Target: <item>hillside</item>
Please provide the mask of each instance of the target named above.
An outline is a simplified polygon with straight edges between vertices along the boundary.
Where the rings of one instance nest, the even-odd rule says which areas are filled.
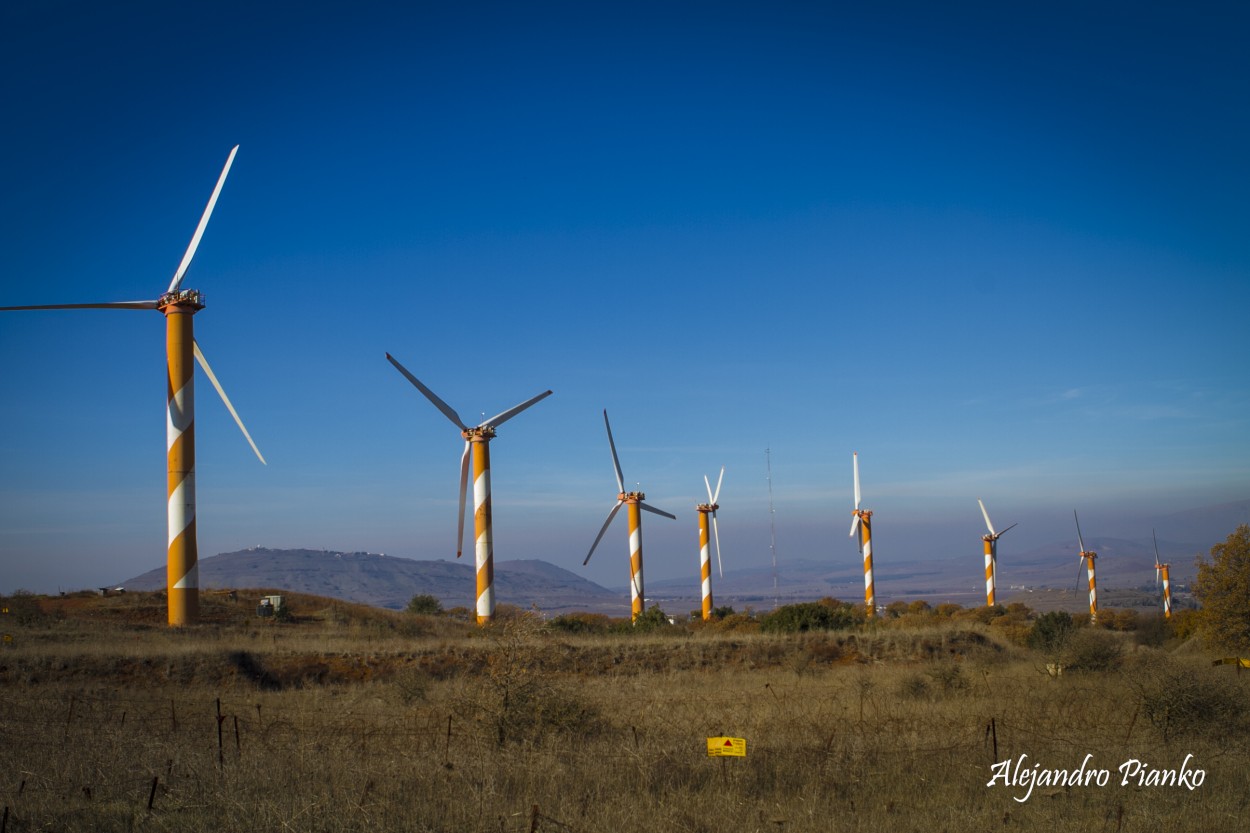
[[[458,562],[443,560],[422,561],[363,552],[349,553],[302,549],[279,550],[258,547],[204,558],[199,561],[201,588],[270,587],[401,610],[415,594],[429,594],[438,597],[445,607],[473,606],[474,570],[472,561]],[[496,602],[527,608],[534,605],[553,614],[569,610],[589,610],[619,614],[628,610],[628,601],[622,596],[559,567],[540,560],[495,561]],[[163,566],[120,583],[131,590],[156,590],[165,588],[166,572]]]

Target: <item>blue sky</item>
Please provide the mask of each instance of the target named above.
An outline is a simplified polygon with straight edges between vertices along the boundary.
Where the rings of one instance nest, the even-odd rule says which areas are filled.
[[[778,556],[858,561],[850,527],[852,450],[860,453],[865,506],[875,511],[876,558],[953,558],[978,581],[982,498],[1021,548],[1071,537],[1071,509],[1080,509],[1086,533],[1143,537],[1166,514],[1250,497],[1250,233],[1250,7],[1234,1],[1167,9],[1128,3],[708,3],[375,4],[18,2],[0,10],[0,71],[6,123],[0,209],[0,305],[154,299],[169,282],[231,146],[241,149],[184,286],[206,293],[195,334],[270,463],[260,466],[201,376],[198,387],[198,522],[201,557],[254,545],[362,550],[419,558],[453,557],[459,434],[383,358],[388,350],[472,423],[550,388],[554,395],[503,426],[492,448],[497,558],[543,558],[616,588],[629,578],[623,519],[583,570],[581,561],[617,493],[600,412],[609,409],[626,479],[681,520],[644,519],[648,577],[695,576],[701,478],[727,466],[719,513],[727,568],[769,561],[765,448],[771,449]],[[0,328],[0,591],[92,587],[162,565],[165,545],[164,322],[155,311],[4,312]]]

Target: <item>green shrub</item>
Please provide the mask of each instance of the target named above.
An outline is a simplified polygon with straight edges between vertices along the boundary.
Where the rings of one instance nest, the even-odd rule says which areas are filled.
[[[835,630],[852,628],[857,622],[852,606],[833,607],[819,603],[799,603],[780,607],[762,618],[760,627],[763,632],[784,633],[806,632],[812,630]]]
[[[1075,628],[1072,616],[1064,611],[1051,611],[1040,616],[1035,620],[1028,638],[1028,647],[1049,654],[1054,654],[1062,651],[1067,644]]]
[[[574,612],[556,617],[546,623],[546,627],[550,630],[573,634],[602,634],[610,631],[611,623],[607,615],[582,612]]]
[[[406,609],[408,613],[424,615],[435,615],[443,613],[443,608],[439,598],[430,594],[417,594],[412,597],[408,604]]]
[[[635,632],[644,632],[671,627],[672,625],[668,616],[657,604],[646,610],[633,620],[631,629]]]

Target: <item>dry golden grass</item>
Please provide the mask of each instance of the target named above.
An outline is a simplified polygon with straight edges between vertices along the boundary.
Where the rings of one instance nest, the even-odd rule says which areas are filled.
[[[224,614],[217,623],[173,632],[102,608],[85,620],[90,604],[8,628],[15,641],[0,656],[0,805],[7,809],[5,833],[34,830],[561,831],[973,831],[986,830],[1155,831],[1239,829],[1250,807],[1249,675],[1210,666],[1204,657],[1131,649],[1121,670],[1046,676],[1044,661],[977,622],[786,636],[714,631],[588,636],[556,635],[523,616],[489,629],[341,606],[317,600],[296,605],[297,623],[277,625]],[[993,763],[1023,755],[1047,768],[1076,768],[1089,753],[1091,768],[1111,769],[1108,787],[1036,788],[1026,802],[1023,788],[989,787]],[[1121,786],[1117,766],[1132,758],[1175,769],[1186,756],[1207,775],[1199,788]],[[746,737],[746,759],[707,758],[707,736]]]

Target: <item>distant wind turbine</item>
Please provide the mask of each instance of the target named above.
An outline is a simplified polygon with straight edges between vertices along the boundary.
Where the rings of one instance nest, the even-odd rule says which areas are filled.
[[[854,536],[858,528],[860,534],[860,548],[863,558],[865,589],[865,605],[867,618],[873,618],[875,614],[875,592],[873,575],[871,533],[871,511],[861,509],[861,492],[857,451],[853,453],[854,489],[855,507],[853,511],[854,516],[849,535]]]
[[[1078,541],[1080,549],[1078,562],[1087,568],[1088,577],[1090,621],[1091,625],[1096,624],[1097,614],[1097,602],[1095,568],[1095,561],[1097,557],[1097,553],[1093,551],[1087,551],[1084,546],[1076,510],[1074,510],[1074,517],[1078,533]],[[1078,582],[1079,576],[1080,566],[1078,572]]]
[[[473,427],[467,426],[453,409],[414,376],[388,352],[385,358],[459,429],[466,442],[461,461],[461,473],[459,495],[459,517],[457,537],[457,558],[461,557],[463,550],[464,523],[470,456],[473,465],[476,580],[476,618],[479,625],[489,624],[493,619],[495,608],[495,596],[493,586],[493,539],[490,482],[489,443],[494,437],[496,427],[553,393],[548,390]]]
[[[1170,592],[1170,565],[1166,563],[1161,563],[1160,559],[1155,532],[1152,528],[1152,539],[1154,546],[1156,574],[1157,583],[1161,583],[1163,596],[1163,606],[1165,619],[1171,619],[1172,603]]]
[[[994,607],[996,603],[997,569],[997,539],[1018,524],[1013,524],[1000,532],[995,531],[983,502],[977,499],[985,520],[988,531],[987,535],[982,536],[984,547],[986,581],[987,607]]]
[[[583,563],[586,565],[622,505],[626,505],[629,520],[631,615],[633,621],[644,612],[645,600],[643,581],[642,528],[640,509],[675,520],[676,516],[644,503],[645,495],[642,491],[626,492],[621,468],[615,447],[606,408],[603,413],[619,491],[617,502],[610,511]]]
[[[712,532],[715,542],[719,576],[723,578],[716,513],[719,507],[717,500],[723,479],[724,467],[722,467],[715,492],[711,488],[708,478],[704,478],[709,500],[707,504],[696,505],[699,517],[700,560],[702,599],[702,618],[705,622],[711,618],[713,605],[708,526],[710,515]]]
[[[167,461],[168,481],[167,518],[167,621],[172,627],[192,624],[197,620],[199,607],[198,557],[196,525],[194,398],[193,360],[199,363],[261,462],[265,461],[194,339],[192,317],[206,306],[199,290],[181,288],[238,150],[237,144],[230,152],[186,251],[165,293],[154,300],[0,307],[0,310],[107,309],[159,310],[166,318],[167,372]]]

